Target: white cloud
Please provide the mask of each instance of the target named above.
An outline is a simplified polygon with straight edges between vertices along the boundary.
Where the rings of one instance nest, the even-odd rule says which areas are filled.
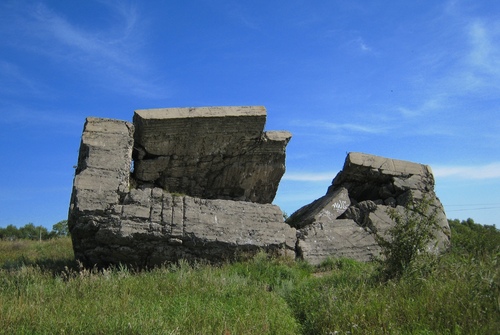
[[[362,52],[364,52],[368,53],[373,52],[372,48],[366,44],[364,40],[360,37],[356,40],[356,41],[360,48]]]
[[[107,30],[92,31],[88,31],[73,24],[61,15],[51,10],[42,4],[39,4],[33,12],[31,24],[38,29],[36,34],[43,40],[50,39],[55,48],[45,48],[46,52],[58,53],[57,56],[61,57],[61,50],[57,48],[66,47],[73,51],[77,51],[78,60],[81,62],[92,62],[96,66],[98,61],[106,60],[130,68],[137,66],[131,58],[129,48],[133,49],[136,43],[133,38],[133,34],[136,14],[134,10],[125,11],[119,10],[120,21]],[[115,28],[120,26],[120,30]],[[71,57],[76,56],[73,53]]]
[[[257,21],[255,17],[250,14],[245,7],[240,4],[236,2],[231,2],[227,10],[229,17],[235,20],[248,29],[257,31],[261,31],[262,27],[261,23]]]
[[[285,180],[293,181],[308,182],[320,182],[327,181],[331,182],[335,176],[336,176],[337,172],[328,172],[312,173],[308,173],[292,172],[290,173],[286,172],[282,179]]]
[[[347,123],[338,123],[319,120],[317,121],[311,121],[295,120],[292,124],[303,127],[313,127],[320,128],[342,132],[346,131],[350,132],[370,134],[378,134],[385,133],[389,128],[389,127],[382,125],[365,124]]]
[[[139,20],[139,14],[134,6],[128,6],[119,2],[103,2],[104,6],[101,10],[109,10],[108,20],[104,22],[96,22],[93,27],[86,27],[78,25],[70,19],[41,3],[33,6],[21,4],[4,8],[11,11],[11,16],[8,21],[3,24],[5,32],[10,36],[0,43],[8,47],[20,48],[40,55],[61,64],[59,68],[63,69],[65,65],[69,65],[69,71],[79,72],[86,80],[91,81],[92,85],[101,85],[107,90],[111,89],[119,92],[148,98],[165,97],[167,89],[157,82],[158,74],[148,66],[148,60],[145,53],[141,51],[145,39],[144,28],[145,19]]]
[[[463,3],[450,1],[444,14],[435,18],[433,28],[439,27],[439,33],[429,36],[428,44],[422,45],[421,51],[413,61],[415,68],[422,70],[410,77],[411,87],[415,91],[412,101],[403,101],[388,110],[396,112],[402,119],[395,119],[394,122],[412,122],[412,134],[431,135],[461,136],[469,125],[466,120],[474,121],[470,116],[475,115],[476,119],[493,120],[484,125],[482,136],[492,132],[494,117],[498,112],[496,107],[491,108],[486,101],[497,100],[500,87],[500,44],[495,42],[500,39],[500,24],[486,15],[481,17],[473,16],[465,9],[460,7]]]
[[[82,113],[78,113],[74,110],[71,114],[64,110],[49,109],[30,107],[19,104],[14,104],[2,102],[0,105],[0,113],[2,117],[0,120],[0,126],[15,127],[30,127],[30,129],[41,129],[40,126],[48,133],[52,135],[59,134],[74,136],[79,136],[86,116]]]
[[[470,179],[474,180],[487,179],[495,179],[500,178],[500,162],[497,162],[480,166],[455,166],[433,165],[432,166],[433,173],[436,178],[447,178]],[[282,179],[287,181],[310,182],[322,182],[327,181],[331,182],[337,174],[339,172],[286,172]]]
[[[471,65],[477,69],[481,69],[492,74],[499,75],[500,71],[499,67],[500,63],[500,48],[494,41],[500,33],[495,25],[490,25],[482,20],[475,20],[468,27],[469,40],[472,47],[470,51],[468,59]]]
[[[486,165],[476,166],[456,166],[432,165],[433,174],[437,178],[447,178],[470,179],[478,180],[479,179],[493,179],[500,178],[500,162],[495,162]],[[334,179],[338,172],[329,171],[325,172],[286,172],[281,180],[304,182],[322,182],[326,181],[330,182]]]
[[[447,178],[470,179],[495,179],[500,178],[500,162],[495,162],[490,164],[478,166],[433,166],[432,168],[435,178]]]
[[[412,109],[407,107],[398,107],[397,110],[401,115],[407,118],[412,118],[422,116],[427,114],[441,109],[445,107],[445,102],[447,97],[444,93],[442,94],[437,94],[430,96],[417,107]]]
[[[333,29],[329,30],[325,33],[328,36],[340,36],[344,35],[345,41],[341,45],[351,52],[358,54],[364,54],[377,55],[373,48],[362,37],[357,35],[359,33],[356,31],[345,31]]]
[[[49,89],[26,74],[24,72],[20,67],[15,64],[0,59],[0,94],[22,96],[24,97],[29,96],[36,96],[38,97],[46,95]]]
[[[443,76],[442,80],[437,81],[434,88],[442,91],[446,91],[450,93],[450,100],[456,98],[464,97],[468,95],[498,97],[497,93],[500,88],[500,46],[496,42],[500,37],[500,25],[493,21],[484,18],[480,19],[464,17],[463,19],[466,23],[461,33],[464,42],[456,52],[456,62],[451,63],[450,70]]]

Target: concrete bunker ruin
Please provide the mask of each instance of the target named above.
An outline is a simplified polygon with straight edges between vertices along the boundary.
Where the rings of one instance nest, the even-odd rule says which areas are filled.
[[[285,223],[281,209],[272,203],[285,169],[285,149],[292,135],[286,131],[264,131],[267,110],[260,106],[230,107],[167,108],[134,111],[133,123],[119,120],[89,117],[85,122],[71,197],[68,222],[76,258],[87,266],[105,266],[122,263],[138,267],[151,267],[182,259],[215,262],[233,261],[243,255],[250,256],[261,250],[301,258],[315,265],[329,257],[347,257],[364,261],[376,256],[381,252],[374,236],[384,233],[393,222],[384,213],[387,207],[402,207],[409,192],[417,196],[424,194],[432,198],[433,205],[441,214],[436,251],[446,248],[449,238],[449,229],[442,205],[434,193],[434,180],[429,166],[358,153],[349,153],[343,170],[334,180],[326,195],[296,212]]]

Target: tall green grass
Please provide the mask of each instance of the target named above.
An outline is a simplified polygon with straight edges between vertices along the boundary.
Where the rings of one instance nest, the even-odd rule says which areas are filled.
[[[74,261],[69,237],[47,241],[0,241],[0,334],[299,334],[500,334],[500,248],[495,246],[499,232],[491,230],[491,234],[480,235],[489,249],[478,252],[479,246],[475,246],[473,252],[468,252],[466,239],[457,228],[456,242],[449,253],[439,258],[423,259],[398,279],[381,281],[376,263],[361,263],[344,259],[330,259],[317,268],[284,258],[271,258],[262,253],[249,261],[218,266],[181,263],[147,271],[138,272],[122,267],[100,271],[82,268]]]
[[[68,268],[56,276],[36,265],[22,265],[16,269],[0,270],[1,285],[0,294],[0,332],[8,334],[50,334],[57,333],[80,334],[298,334],[299,326],[285,300],[278,295],[267,291],[263,285],[224,267],[199,266],[195,267],[183,263],[179,265],[135,273],[123,267],[104,271]]]
[[[17,269],[23,265],[27,266],[36,265],[41,269],[50,271],[54,273],[60,273],[66,267],[76,268],[76,263],[73,252],[71,239],[67,237],[41,241],[37,241],[21,239],[12,241],[4,240],[0,240],[0,267],[3,269]]]
[[[500,285],[497,259],[479,262],[473,259],[457,259],[452,255],[446,255],[440,260],[431,274],[424,278],[420,278],[410,275],[399,280],[381,283],[374,279],[373,272],[365,266],[336,269],[327,275],[314,280],[310,280],[300,283],[291,293],[287,300],[294,309],[296,317],[303,326],[303,334],[326,334],[330,333],[343,334],[498,334],[500,330]]]

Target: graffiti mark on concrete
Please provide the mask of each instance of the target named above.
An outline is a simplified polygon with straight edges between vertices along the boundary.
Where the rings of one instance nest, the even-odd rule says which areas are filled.
[[[339,212],[343,212],[344,211],[348,208],[348,204],[347,201],[343,200],[340,200],[332,204],[332,208],[337,211]]]

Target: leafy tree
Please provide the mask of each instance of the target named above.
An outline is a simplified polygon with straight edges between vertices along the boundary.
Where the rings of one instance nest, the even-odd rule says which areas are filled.
[[[18,237],[22,239],[29,239],[33,240],[42,239],[47,239],[49,236],[48,230],[45,227],[41,226],[36,226],[32,223],[29,223],[24,226],[18,229],[19,233]]]
[[[52,226],[52,230],[51,235],[56,236],[69,236],[69,233],[68,224],[67,220],[62,220]]]
[[[29,223],[24,226],[20,228],[19,229],[19,237],[23,239],[35,239],[38,237],[39,233],[33,223]]]
[[[5,239],[12,240],[20,238],[20,234],[18,228],[15,226],[11,224],[4,228],[0,228],[0,237],[1,239]]]
[[[381,262],[382,268],[382,275],[387,279],[397,278],[401,277],[410,266],[421,256],[428,255],[428,245],[435,237],[435,230],[437,226],[437,214],[435,210],[430,210],[430,199],[424,198],[419,200],[411,197],[408,201],[403,214],[392,208],[387,212],[395,224],[388,232],[389,238],[377,237],[378,241],[385,259]]]
[[[467,220],[459,221],[458,219],[452,220],[448,220],[452,233],[451,246],[451,250],[456,253],[470,255],[474,257],[493,255],[500,252],[500,231],[493,225],[483,225],[475,223],[473,219],[469,218]]]
[[[67,223],[67,220],[62,220],[52,226],[52,231],[48,232],[47,228],[40,226],[36,226],[32,223],[29,223],[19,228],[11,224],[4,228],[0,228],[0,239],[14,240],[17,239],[28,239],[35,240],[40,239],[45,240],[56,237],[63,236],[69,236],[69,231]]]

